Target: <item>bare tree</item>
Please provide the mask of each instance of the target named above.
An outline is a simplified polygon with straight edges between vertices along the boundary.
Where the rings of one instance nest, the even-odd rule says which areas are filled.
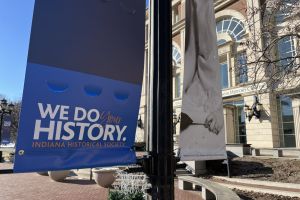
[[[10,134],[11,132],[11,141],[15,142],[17,137],[18,131],[19,119],[21,107],[21,101],[16,101],[18,102],[14,102],[14,106],[15,105],[11,114],[11,121],[12,119]]]
[[[279,93],[285,89],[300,88],[300,64],[299,59],[300,19],[300,0],[261,0],[261,6],[254,6],[247,9],[247,19],[245,25],[249,33],[248,37],[238,44],[242,46],[247,50],[247,57],[248,79],[254,89],[259,93],[263,93],[267,91]],[[235,69],[236,73],[240,73],[240,69]]]

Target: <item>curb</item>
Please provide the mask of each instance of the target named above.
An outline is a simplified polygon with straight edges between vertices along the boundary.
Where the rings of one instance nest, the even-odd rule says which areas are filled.
[[[214,178],[224,180],[230,182],[242,183],[255,185],[270,186],[282,188],[294,189],[298,189],[300,193],[300,184],[288,183],[275,182],[267,181],[263,181],[251,179],[245,179],[235,178],[231,178],[219,176],[211,176]]]
[[[222,185],[231,189],[238,189],[248,191],[256,192],[261,193],[265,193],[277,195],[292,197],[300,197],[300,193],[286,191],[282,191],[267,189],[252,187],[243,186],[231,184],[221,183],[218,182],[218,184]]]

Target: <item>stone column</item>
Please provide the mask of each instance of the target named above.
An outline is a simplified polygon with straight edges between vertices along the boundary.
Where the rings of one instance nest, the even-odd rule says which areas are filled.
[[[206,165],[206,161],[186,161],[184,162],[188,165],[187,169],[191,171],[194,175],[198,176],[206,173],[207,171]]]
[[[171,18],[172,22],[171,20],[172,24],[172,26],[175,22],[175,13],[173,7],[172,8],[172,14]]]
[[[293,98],[292,101],[293,112],[294,122],[295,136],[296,144],[296,148],[300,148],[300,99],[298,98]]]
[[[230,51],[226,53],[227,64],[228,68],[228,86],[229,88],[235,86],[235,72],[232,66],[231,59],[231,55]]]
[[[252,117],[251,121],[249,122],[247,117],[246,125],[247,143],[252,145],[251,146],[251,147],[258,148],[274,148],[274,133],[277,137],[278,133],[275,129],[276,127],[272,124],[276,123],[276,116],[277,118],[276,112],[275,105],[271,105],[271,100],[270,93],[266,93],[264,94],[260,94],[259,97],[259,102],[263,104],[263,109],[261,112],[261,116],[258,120],[256,117]],[[244,97],[244,101],[246,105],[252,106],[254,102],[253,99],[254,94],[252,95],[246,96]]]

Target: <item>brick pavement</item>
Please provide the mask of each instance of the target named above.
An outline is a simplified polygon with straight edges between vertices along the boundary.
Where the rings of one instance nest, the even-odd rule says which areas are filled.
[[[25,173],[21,174],[0,174],[0,200],[107,200],[108,193],[108,189],[103,188],[96,185],[94,181],[84,180],[80,180],[75,177],[71,177],[67,178],[64,182],[55,182],[51,180],[48,176],[42,176],[35,173]],[[201,194],[197,192],[185,191],[180,190],[175,186],[175,200],[201,200]],[[0,163],[0,168],[3,169],[11,168],[11,165]]]
[[[0,174],[0,199],[3,200],[61,200],[59,199],[68,200],[107,200],[108,190],[97,186],[93,181],[85,180],[76,180],[69,178],[63,182],[55,182],[51,180],[48,176],[42,176],[35,173],[24,173],[20,174]]]

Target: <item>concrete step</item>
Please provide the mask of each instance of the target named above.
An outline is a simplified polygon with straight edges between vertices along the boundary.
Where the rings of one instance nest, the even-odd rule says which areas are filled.
[[[183,176],[188,175],[192,175],[192,173],[188,171],[184,168],[179,168],[181,169],[177,169],[175,173],[176,176]]]

